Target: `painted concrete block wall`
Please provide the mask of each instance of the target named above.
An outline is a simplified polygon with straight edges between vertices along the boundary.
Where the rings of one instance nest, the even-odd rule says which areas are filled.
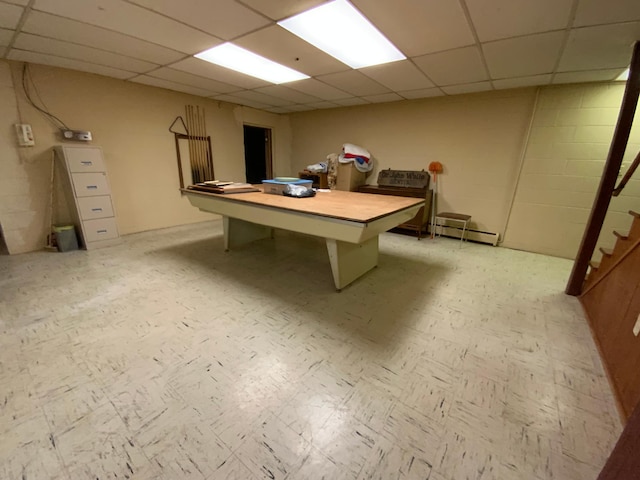
[[[619,83],[589,84],[546,87],[541,89],[516,195],[503,246],[570,258],[575,258],[599,183],[617,119],[625,83]],[[613,199],[598,246],[612,246],[614,242],[613,230],[627,231],[632,220],[626,211],[640,208],[640,176],[636,176],[620,197]],[[640,117],[637,115],[625,158],[621,176],[640,149]]]
[[[198,105],[205,108],[208,134],[212,137],[215,174],[219,178],[245,181],[243,134],[243,122],[273,128],[274,152],[274,173],[281,175],[289,173],[291,136],[288,117],[162,89],[74,71],[31,64],[32,75],[40,95],[50,110],[71,128],[91,130],[93,137],[92,144],[102,146],[110,180],[119,230],[124,234],[207,220],[213,217],[193,208],[180,194],[174,138],[167,128],[179,114],[184,116],[185,105]],[[3,90],[0,108],[2,115],[2,136],[3,159],[0,168],[9,169],[1,180],[16,196],[0,195],[0,209],[3,227],[7,232],[11,254],[43,248],[49,226],[48,213],[51,195],[50,176],[52,146],[63,143],[55,126],[28,104],[21,87],[22,63],[0,61]],[[15,159],[18,153],[11,124],[16,121],[16,104],[22,114],[22,121],[33,126],[36,146],[24,153],[22,162]],[[62,196],[56,189],[56,222],[68,221]],[[7,72],[10,67],[15,88],[3,86],[11,83]]]
[[[340,151],[344,142],[354,143],[368,149],[376,160],[376,167],[366,180],[375,185],[378,172],[383,169],[427,170],[431,161],[440,161],[444,166],[444,173],[438,177],[439,198],[438,210],[472,214],[472,227],[480,230],[501,233],[505,223],[527,127],[532,114],[535,88],[445,97],[297,113],[290,116],[293,135],[292,160],[292,175],[307,165],[324,160],[327,154]]]
[[[18,149],[13,125],[19,122],[18,107],[9,64],[0,61],[0,224],[5,242],[9,253],[19,253],[42,248],[46,243],[41,233],[47,221],[47,200],[50,196],[40,194],[41,191],[49,192],[50,157],[33,153],[26,149]]]

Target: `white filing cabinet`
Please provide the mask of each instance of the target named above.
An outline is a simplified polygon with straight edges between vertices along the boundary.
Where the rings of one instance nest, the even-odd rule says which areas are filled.
[[[65,174],[64,182],[68,200],[77,230],[80,235],[83,246],[87,249],[97,248],[115,243],[119,237],[108,178],[101,148],[94,146],[64,146],[55,146],[56,158],[60,163]]]

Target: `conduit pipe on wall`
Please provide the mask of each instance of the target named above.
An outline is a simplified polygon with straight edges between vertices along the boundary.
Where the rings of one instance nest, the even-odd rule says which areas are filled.
[[[524,164],[526,154],[537,109],[540,91],[540,87],[537,87],[533,104],[531,115],[522,146],[517,173],[514,183],[508,210],[506,216],[503,228],[500,234],[500,238],[497,244],[502,244],[505,238],[510,219],[514,204]]]

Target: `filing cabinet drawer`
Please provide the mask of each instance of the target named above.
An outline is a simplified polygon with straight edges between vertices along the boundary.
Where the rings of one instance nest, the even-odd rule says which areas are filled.
[[[85,242],[92,242],[111,239],[118,237],[118,232],[116,222],[114,217],[107,218],[82,221],[85,238]]]
[[[73,173],[72,175],[73,186],[77,197],[108,195],[110,194],[110,189],[107,180],[106,173]]]
[[[65,153],[67,157],[70,172],[101,172],[105,171],[105,167],[100,150],[93,148],[70,148],[66,149]]]
[[[114,216],[113,208],[111,201],[111,197],[107,195],[108,196],[95,196],[78,198],[78,204],[80,215],[82,220],[87,220],[110,217]]]

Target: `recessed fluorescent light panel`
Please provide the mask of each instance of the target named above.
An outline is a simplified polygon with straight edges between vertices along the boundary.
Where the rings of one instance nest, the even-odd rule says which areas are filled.
[[[629,76],[630,70],[628,67],[626,70],[615,79],[615,81],[627,81]]]
[[[282,27],[323,51],[355,69],[402,60],[406,58],[393,44],[354,7],[347,0],[335,0],[279,22]]]
[[[280,84],[299,80],[309,78],[309,76],[275,62],[242,48],[230,43],[225,43],[197,54],[193,56],[198,58],[244,74],[248,75],[276,84]]]

